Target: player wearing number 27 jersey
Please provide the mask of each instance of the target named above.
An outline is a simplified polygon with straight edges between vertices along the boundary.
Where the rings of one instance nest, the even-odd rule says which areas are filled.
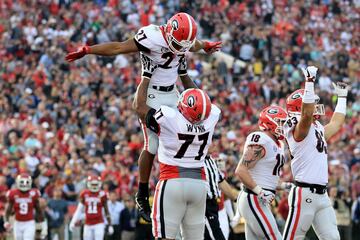
[[[323,105],[317,104],[319,98],[314,92],[314,86],[317,70],[313,65],[302,70],[306,78],[305,88],[296,91],[287,98],[287,110],[289,117],[285,126],[285,134],[292,157],[291,166],[292,172],[295,182],[295,186],[291,189],[288,201],[290,210],[287,219],[283,235],[283,240],[304,239],[307,232],[312,225],[319,239],[330,240],[336,240],[340,239],[339,233],[337,227],[335,212],[327,193],[328,173],[328,161],[327,140],[333,136],[341,127],[345,120],[347,88],[341,83],[334,85],[338,100],[336,108],[330,122],[324,126],[317,120],[320,116],[325,114]]]

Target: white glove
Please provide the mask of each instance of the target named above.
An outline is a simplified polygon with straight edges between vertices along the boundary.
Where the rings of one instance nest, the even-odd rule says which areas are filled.
[[[305,77],[306,81],[314,82],[316,78],[318,68],[314,66],[308,66],[310,67],[304,68],[301,69]]]
[[[75,230],[75,223],[71,222],[69,225],[69,231],[72,232]]]
[[[41,222],[41,231],[40,235],[41,239],[45,239],[48,234],[48,226],[46,221],[42,221],[44,222]]]
[[[113,226],[110,225],[108,228],[108,234],[111,235],[114,233],[114,229]]]
[[[275,194],[273,192],[266,190],[262,189],[258,195],[259,200],[263,203],[262,204],[266,205],[270,205],[271,203],[275,198]]]
[[[4,222],[4,226],[3,224],[4,228],[8,231],[11,230],[12,226],[9,222]]]
[[[334,88],[335,94],[339,97],[347,97],[349,88],[348,84],[342,82],[338,82],[335,84],[336,83],[332,83],[332,84]]]
[[[237,208],[235,216],[231,219],[230,224],[231,227],[233,228],[238,225],[238,224],[240,220],[241,216],[238,210]]]
[[[293,185],[291,182],[281,182],[279,186],[279,188],[282,190],[286,190],[284,191],[289,192],[291,189]]]
[[[142,76],[150,79],[151,78],[153,73],[158,67],[158,66],[154,61],[144,54],[142,53],[140,53],[140,59],[142,67]]]

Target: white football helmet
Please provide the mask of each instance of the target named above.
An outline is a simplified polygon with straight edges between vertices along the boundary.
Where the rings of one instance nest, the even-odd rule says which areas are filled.
[[[87,182],[87,188],[92,192],[99,192],[101,188],[102,184],[101,179],[99,176],[90,175],[89,177],[88,175]]]
[[[16,179],[16,187],[21,191],[25,192],[30,190],[32,186],[32,180],[31,176],[25,173],[21,173],[23,174],[18,175]]]

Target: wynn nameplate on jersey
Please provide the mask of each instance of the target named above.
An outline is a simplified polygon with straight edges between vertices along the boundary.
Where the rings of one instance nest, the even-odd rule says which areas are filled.
[[[187,126],[187,131],[190,132],[201,133],[206,131],[205,128],[205,126],[201,124],[202,125],[196,125],[186,124]]]

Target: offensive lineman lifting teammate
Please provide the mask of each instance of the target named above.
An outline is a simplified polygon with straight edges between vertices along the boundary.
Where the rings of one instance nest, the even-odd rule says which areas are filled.
[[[36,225],[34,219],[34,209],[36,210],[36,214],[37,220],[41,221],[41,238],[44,239],[47,235],[47,225],[44,219],[44,214],[39,205],[40,191],[37,189],[32,188],[32,179],[30,175],[24,173],[17,176],[16,181],[16,189],[9,190],[6,194],[7,201],[7,205],[5,211],[4,222],[5,220],[4,226],[6,230],[12,228],[9,222],[9,218],[13,209],[15,213],[15,218],[13,230],[15,240],[34,240],[35,238]]]
[[[290,209],[283,234],[283,240],[304,239],[306,233],[312,225],[319,239],[324,240],[339,240],[340,238],[337,226],[335,213],[327,193],[328,174],[327,141],[340,130],[345,120],[346,110],[346,101],[348,91],[347,86],[343,83],[334,84],[335,92],[338,97],[337,105],[329,123],[324,126],[318,121],[319,117],[325,113],[323,105],[317,104],[319,98],[314,91],[314,84],[317,72],[317,67],[311,66],[303,70],[306,80],[304,89],[297,90],[287,98],[287,112],[290,117],[285,126],[285,134],[292,156],[291,167],[293,176],[295,181],[295,185],[291,190],[288,201]]]
[[[244,148],[244,153],[237,167],[235,172],[243,184],[243,190],[238,197],[238,212],[246,219],[245,232],[246,239],[252,240],[259,239],[281,239],[281,234],[278,229],[276,221],[271,211],[270,206],[275,197],[275,192],[278,185],[280,171],[284,164],[285,159],[284,154],[284,143],[279,140],[284,140],[283,126],[287,118],[287,114],[285,110],[277,106],[271,106],[262,110],[259,117],[259,127],[261,131],[257,131],[249,134],[246,140]],[[282,188],[286,188],[286,183],[282,183]]]
[[[147,104],[154,109],[158,109],[162,105],[176,107],[176,103],[178,99],[178,94],[175,85],[178,75],[178,65],[185,60],[185,53],[188,51],[196,52],[202,49],[208,53],[212,53],[220,49],[221,42],[217,42],[201,41],[196,39],[197,27],[193,18],[189,15],[185,13],[178,13],[169,19],[166,25],[158,26],[153,24],[140,28],[135,37],[122,42],[113,42],[90,46],[83,46],[78,51],[70,53],[65,58],[71,62],[83,57],[87,54],[92,54],[106,56],[112,56],[120,54],[139,52],[152,60],[159,66],[153,77],[151,78],[147,96]],[[137,203],[141,215],[145,220],[150,221],[150,207],[148,201],[148,183],[154,158],[158,147],[158,136],[147,128],[144,123],[141,123],[144,135],[144,149],[141,154],[139,160],[139,173],[140,177],[139,190],[137,197]],[[189,78],[187,81],[193,87],[197,87]]]

